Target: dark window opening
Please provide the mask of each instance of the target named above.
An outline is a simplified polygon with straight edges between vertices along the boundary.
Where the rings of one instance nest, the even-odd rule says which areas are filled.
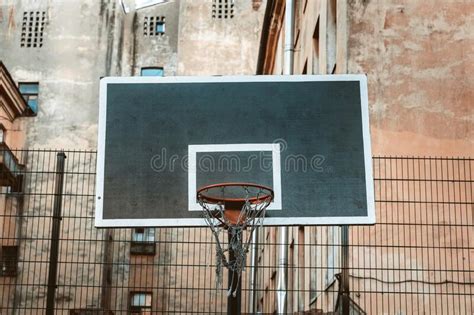
[[[143,35],[146,36],[160,36],[164,34],[165,34],[165,17],[163,16],[147,16],[144,18],[143,29]]]
[[[23,191],[24,175],[22,174],[18,174],[17,176],[16,174],[15,180],[11,186],[9,186],[8,193],[22,193]]]
[[[5,246],[5,245],[1,247],[0,260],[0,275],[8,277],[15,276],[17,275],[18,265],[18,259],[19,253],[18,246]]]
[[[28,48],[39,48],[43,46],[43,33],[46,21],[46,11],[32,11],[30,12],[24,12],[23,15],[21,35],[20,46]]]
[[[230,19],[234,17],[234,0],[213,0],[212,5],[212,18],[217,19]]]

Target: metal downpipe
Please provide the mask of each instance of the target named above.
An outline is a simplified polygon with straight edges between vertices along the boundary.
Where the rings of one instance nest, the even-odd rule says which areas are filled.
[[[279,251],[278,272],[277,295],[277,310],[278,314],[287,314],[288,304],[287,302],[288,298],[288,226],[283,226],[279,228]],[[284,75],[293,75],[294,53],[294,0],[286,0],[285,13],[285,30],[284,60]]]

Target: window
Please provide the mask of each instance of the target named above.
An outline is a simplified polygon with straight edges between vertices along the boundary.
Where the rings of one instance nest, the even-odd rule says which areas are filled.
[[[31,11],[29,12],[24,12],[23,15],[22,26],[21,39],[20,46],[28,48],[33,47],[42,47],[43,43],[43,33],[46,21],[46,11]]]
[[[157,24],[156,25],[155,29],[156,33],[165,33],[165,22],[163,21],[159,21],[155,23]]]
[[[132,232],[132,240],[130,248],[130,255],[155,255],[155,230],[151,228],[135,228]]]
[[[35,114],[38,112],[38,100],[39,84],[37,83],[19,83],[19,88],[20,92],[30,108]]]
[[[217,19],[222,19],[233,18],[234,16],[234,0],[213,0],[212,3],[212,18]]]
[[[151,314],[152,308],[152,293],[150,292],[131,292],[130,295],[130,313],[133,314]]]
[[[2,125],[4,124],[0,124],[0,143],[4,143],[6,138],[6,130],[4,126]]]
[[[146,68],[142,68],[141,71],[141,76],[164,76],[164,69],[161,67],[148,67]]]
[[[164,34],[165,32],[165,17],[163,16],[146,16],[144,17],[143,28],[143,35],[146,36],[160,36]]]
[[[19,193],[23,192],[23,188],[24,176],[23,174],[17,174],[15,177],[15,179],[11,186],[8,186],[7,188],[7,192],[8,194]]]
[[[0,275],[3,276],[11,277],[12,276],[16,276],[17,272],[18,256],[18,246],[3,246],[1,247],[0,258]]]
[[[132,241],[135,242],[154,242],[155,240],[155,233],[154,229],[150,228],[135,228],[132,235]]]

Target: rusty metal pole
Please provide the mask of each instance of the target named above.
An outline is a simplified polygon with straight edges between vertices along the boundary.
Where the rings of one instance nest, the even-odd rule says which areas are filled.
[[[113,256],[113,229],[106,229],[104,235],[103,263],[102,272],[102,279],[101,300],[100,304],[103,312],[107,312],[108,315],[111,309],[112,287]]]
[[[66,156],[64,152],[57,153],[56,166],[55,191],[54,197],[52,221],[51,240],[51,244],[49,262],[48,279],[47,294],[46,315],[54,315],[55,312],[54,307],[55,293],[57,285],[57,271],[58,267],[59,245],[60,227],[62,207],[62,202],[64,178],[64,169]]]

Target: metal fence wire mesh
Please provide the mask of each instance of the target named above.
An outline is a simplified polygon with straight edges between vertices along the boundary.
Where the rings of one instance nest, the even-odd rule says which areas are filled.
[[[215,243],[209,228],[99,229],[94,228],[94,204],[96,152],[84,151],[65,151],[63,182],[58,184],[58,152],[42,150],[12,151],[5,149],[0,154],[0,181],[1,185],[0,210],[1,243],[0,260],[0,314],[46,314],[47,306],[53,306],[57,314],[137,314],[158,313],[183,314],[188,313],[221,314],[226,312],[227,290],[226,276],[222,287],[215,287]],[[289,227],[288,250],[288,314],[312,310],[313,314],[340,312],[341,264],[344,259],[349,261],[348,280],[352,314],[473,314],[474,264],[474,219],[473,192],[474,158],[429,158],[373,157],[375,183],[377,224],[373,226],[350,226],[349,231],[349,244],[344,244],[340,226]],[[278,269],[279,236],[277,228],[262,227],[252,244],[242,281],[242,308],[246,313],[254,308],[261,313],[276,312]],[[57,265],[57,279],[51,279],[50,270]],[[55,240],[55,225],[59,238]]]

